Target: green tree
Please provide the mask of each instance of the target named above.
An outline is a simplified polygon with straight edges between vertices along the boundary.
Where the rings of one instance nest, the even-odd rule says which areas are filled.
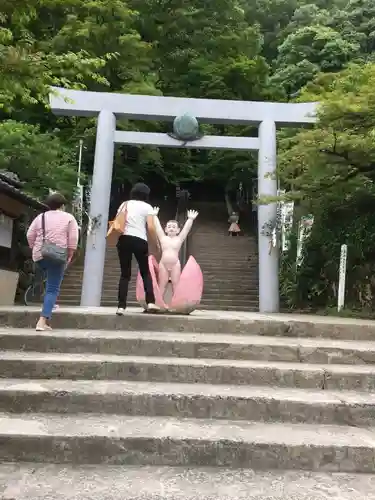
[[[158,75],[158,88],[166,95],[220,98],[246,98],[261,92],[262,84],[267,75],[267,66],[260,54],[262,40],[257,27],[246,22],[244,11],[236,0],[222,0],[213,4],[208,2],[204,5],[196,0],[187,4],[181,0],[149,0],[145,1],[132,0],[132,5],[140,14],[138,28],[143,38],[153,44],[153,59]]]
[[[39,30],[33,30],[36,25],[40,24],[39,15],[45,1],[35,1],[29,2],[3,2],[1,6],[0,21],[0,65],[1,69],[0,90],[0,108],[7,112],[11,112],[21,106],[36,105],[40,103],[46,104],[51,85],[57,85],[83,89],[86,79],[107,83],[98,71],[105,65],[105,58],[91,56],[84,50],[74,50],[61,53],[52,52],[48,41],[40,39],[41,35]],[[55,4],[61,4],[56,0]]]
[[[144,2],[132,0],[132,8],[139,12],[137,27],[143,38],[152,44],[154,66],[158,76],[157,87],[164,95],[172,96],[256,100],[270,97],[269,68],[261,53],[262,49],[263,39],[256,24],[248,21],[244,8],[237,0],[221,0],[215,4],[199,2],[195,0],[189,4],[181,0],[148,0]],[[157,162],[155,170],[171,182],[209,178],[223,179],[224,184],[239,170],[237,162],[243,162],[241,155],[225,152],[220,153],[200,151],[160,150],[161,164]],[[204,132],[214,134],[230,134],[228,127],[204,126]],[[171,131],[171,124],[161,124],[159,128],[161,132]],[[219,155],[225,168],[217,168]],[[235,134],[241,134],[242,130],[236,129]]]
[[[355,41],[360,44],[361,54],[367,58],[372,58],[375,50],[375,3],[371,0],[349,0],[345,6],[337,10],[332,17],[331,24],[338,31],[349,41]]]
[[[278,55],[278,47],[282,38],[282,33],[289,24],[299,4],[298,0],[256,0],[249,2],[242,1],[242,6],[244,10],[246,20],[249,25],[255,24],[259,26],[260,31],[264,41],[262,48],[262,54],[270,65],[271,65]]]
[[[71,88],[139,93],[151,93],[156,91],[153,83],[154,75],[150,69],[151,45],[142,40],[134,25],[138,14],[128,8],[125,2],[117,0],[70,0],[66,2],[59,0],[34,0],[30,2],[5,0],[1,5],[0,22],[0,116],[4,119],[19,120],[21,129],[27,123],[35,125],[32,133],[34,153],[38,155],[38,161],[43,163],[44,151],[36,152],[35,147],[44,147],[45,133],[57,132],[63,151],[71,150],[75,153],[74,146],[82,136],[86,138],[86,144],[90,149],[84,157],[92,164],[95,130],[95,120],[80,118],[56,118],[46,110],[51,85]],[[66,163],[64,155],[59,155],[51,163],[56,172],[63,173]],[[58,181],[54,174],[49,177],[59,184],[65,185],[65,180]],[[24,169],[21,178],[33,178]],[[62,169],[55,168],[58,157],[61,161]],[[10,129],[14,129],[14,122],[9,122]],[[3,139],[9,143],[9,134]],[[38,132],[42,134],[37,141]]]
[[[321,71],[327,72],[338,71],[347,65],[353,58],[359,54],[360,47],[358,43],[345,40],[340,33],[331,28],[320,25],[302,27],[288,36],[279,48],[279,54],[276,62],[277,70],[273,76],[274,82],[283,86],[288,95],[292,94],[300,90],[303,86],[314,78]]]
[[[375,64],[369,63],[364,65],[353,64],[342,73],[321,75],[316,81],[307,86],[299,99],[320,102],[317,125],[311,129],[303,129],[295,135],[281,141],[281,153],[279,159],[281,175],[296,194],[300,193],[301,198],[310,200],[318,206],[322,198],[348,195],[360,188],[368,190],[372,188],[372,182],[375,177],[375,137],[373,124],[375,119],[375,99],[372,94],[375,83]]]
[[[373,213],[375,206],[375,143],[374,139],[375,101],[373,90],[375,83],[375,64],[368,63],[364,65],[354,64],[338,74],[321,75],[301,94],[301,100],[320,101],[317,124],[312,128],[303,130],[292,136],[284,137],[280,144],[279,173],[282,183],[290,189],[290,196],[297,200],[302,212],[313,213],[315,220],[310,239],[306,245],[304,262],[294,279],[292,300],[299,305],[311,304],[318,308],[336,304],[337,295],[338,265],[341,245],[345,243],[348,247],[347,301],[349,306],[361,308],[372,308],[375,298],[375,283],[373,279],[375,267],[375,254],[373,248],[375,229]],[[295,269],[295,253],[284,258],[283,271]],[[284,284],[290,281],[290,271],[287,278],[282,274]]]
[[[62,143],[55,134],[43,133],[36,126],[8,120],[0,123],[0,168],[17,174],[24,183],[26,190],[31,194],[38,197],[47,196],[49,188],[60,191],[69,196],[72,192],[72,188],[76,179],[74,152]]]

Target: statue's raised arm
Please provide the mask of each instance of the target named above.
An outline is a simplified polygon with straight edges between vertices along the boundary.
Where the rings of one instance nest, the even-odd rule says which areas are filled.
[[[182,230],[181,231],[178,237],[179,237],[181,241],[181,246],[187,237],[192,227],[193,223],[193,222],[197,217],[198,216],[198,212],[194,210],[189,210],[187,213],[187,219]]]
[[[163,237],[165,237],[165,234],[161,226],[160,221],[158,217],[159,209],[159,207],[153,207],[154,222],[156,234],[160,244]]]

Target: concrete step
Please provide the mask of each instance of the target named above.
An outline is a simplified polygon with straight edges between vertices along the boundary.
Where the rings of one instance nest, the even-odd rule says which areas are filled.
[[[230,303],[236,303],[250,299],[258,300],[259,293],[257,285],[249,289],[243,290],[238,286],[237,288],[223,289],[224,290],[216,289],[204,289],[202,299],[203,302],[210,299],[217,301],[223,300],[230,301]],[[67,295],[76,297],[78,300],[81,296],[81,285],[72,285],[66,284],[61,290],[60,297]],[[117,298],[118,291],[118,287],[116,283],[108,284],[103,285],[103,297],[108,297]],[[129,296],[135,296],[135,286],[129,288]]]
[[[206,279],[203,294],[217,293],[221,295],[244,294],[246,295],[250,293],[258,292],[258,282],[256,281],[239,280],[238,282],[234,281],[228,283]],[[71,280],[67,280],[63,282],[62,290],[68,289],[77,293],[81,293],[82,284],[79,282]],[[117,293],[118,283],[118,277],[111,280],[107,278],[103,283],[103,291],[111,291]],[[134,278],[129,285],[129,291],[133,291],[136,287]]]
[[[220,290],[221,289],[204,289],[203,294],[203,300],[208,299],[213,299],[217,300],[230,301],[231,303],[239,301],[239,302],[247,300],[249,298],[258,299],[258,287],[255,286],[247,290],[243,290],[239,287]],[[103,284],[103,296],[109,297],[117,299],[118,289],[118,285],[114,283]],[[73,285],[69,286],[67,285],[62,289],[62,293],[70,292],[68,294],[80,297],[81,295],[81,285]],[[135,293],[135,285],[129,289],[129,293]]]
[[[218,299],[210,298],[212,299],[204,299],[196,310],[209,310],[216,311],[214,310],[227,311],[252,311],[256,312],[258,309],[258,299],[255,297],[250,297],[246,299],[248,300],[240,301],[233,300],[227,301],[221,301]],[[104,295],[102,299],[102,303],[104,307],[117,307],[117,298],[113,296],[108,296]],[[139,305],[136,301],[135,296],[130,296],[128,304],[129,307],[134,307],[130,304]],[[76,298],[75,301],[78,304],[79,299]]]
[[[0,412],[21,413],[37,412],[68,414],[83,413],[97,413],[136,416],[157,416],[187,418],[245,420],[261,422],[277,422],[340,425],[346,425],[358,427],[374,427],[375,401],[373,395],[368,393],[293,389],[285,389],[272,387],[211,385],[201,384],[117,381],[113,380],[100,381],[90,380],[0,379]]]
[[[222,306],[222,305],[215,303],[209,304],[202,302],[200,306],[200,310],[210,311],[237,312],[241,311],[244,312],[257,312],[259,309],[258,301],[256,302],[252,302],[245,305],[238,305],[234,303],[231,305]]]
[[[240,274],[243,272],[249,273],[254,272],[258,269],[258,262],[247,262],[237,267],[228,265],[224,262],[218,262],[217,264],[213,265],[212,261],[208,261],[205,263],[198,262],[200,266],[203,271],[221,272],[222,271],[227,274],[230,273]],[[111,266],[106,266],[104,269],[104,276],[109,275],[114,275],[118,276],[120,273],[120,269],[116,264]],[[69,271],[66,276],[71,276],[78,277],[82,278],[83,274],[83,269],[78,268],[74,268]],[[136,274],[138,272],[138,268],[132,269],[132,274]]]
[[[248,294],[258,290],[258,280],[247,281],[240,285],[237,281],[223,282],[224,281],[206,279],[204,286],[204,294],[219,293],[222,295],[229,294]],[[107,291],[112,290],[117,292],[119,277],[115,278],[111,280],[107,278],[103,280],[103,289]],[[67,278],[64,282],[65,288],[69,287],[70,290],[81,290],[82,284],[72,279]],[[129,284],[129,290],[135,290],[136,286],[136,280],[132,279]]]
[[[203,307],[203,305],[215,305],[224,307],[227,306],[237,305],[238,307],[243,306],[248,306],[258,304],[258,294],[255,290],[255,293],[242,294],[241,296],[234,296],[230,293],[226,295],[224,294],[206,295],[204,292],[200,307]],[[117,302],[117,290],[111,290],[105,289],[103,295],[102,300],[108,300]],[[76,294],[77,298],[80,297],[80,294]]]
[[[235,312],[241,311],[244,312],[258,312],[258,305],[251,305],[243,306],[239,307],[235,305],[221,307],[216,304],[212,305],[202,304],[202,308],[206,311],[212,311]],[[68,298],[64,298],[58,301],[62,305],[68,307],[75,307],[80,305],[80,301],[76,299],[72,300]],[[102,307],[114,308],[117,307],[117,302],[113,300],[108,301],[103,299],[102,303]],[[140,305],[134,300],[128,300],[128,307],[136,307]]]
[[[297,471],[258,471],[229,468],[210,469],[194,467],[118,466],[101,464],[97,465],[41,464],[9,463],[0,465],[0,481],[3,488],[3,499],[32,500],[200,500],[356,500],[360,499],[375,500],[374,487],[375,477],[370,474],[316,473]]]
[[[221,293],[213,294],[204,294],[199,308],[212,307],[217,309],[229,307],[239,308],[244,307],[245,309],[249,307],[258,307],[258,294],[256,290],[252,293],[242,294],[236,295],[229,293],[226,295]],[[69,298],[69,300],[79,303],[81,298],[81,293],[80,289],[66,289],[60,293],[59,303],[65,298]],[[117,304],[117,289],[108,289],[104,288],[102,298],[102,303],[111,303],[114,308]],[[131,294],[129,292],[129,299],[133,298],[135,301],[135,293]]]
[[[216,333],[246,335],[260,335],[303,338],[311,337],[318,338],[329,338],[339,340],[348,340],[371,341],[375,340],[375,321],[325,316],[294,314],[266,314],[242,312],[207,311],[203,310],[195,311],[190,315],[156,314],[143,314],[141,307],[129,308],[123,317],[116,317],[114,307],[63,307],[53,315],[53,324],[55,329],[111,330],[170,332]],[[34,328],[40,313],[40,307],[8,307],[0,306],[0,324],[9,328]]]
[[[213,311],[231,311],[236,312],[240,311],[251,312],[257,312],[259,308],[257,301],[240,305],[235,302],[232,304],[223,306],[214,301],[208,304],[203,301],[200,306],[200,310]],[[75,297],[71,299],[68,294],[59,298],[59,302],[61,305],[72,306],[80,306],[80,298]],[[113,308],[117,307],[117,299],[111,299],[107,300],[104,296],[101,303],[103,307],[108,307]],[[128,307],[139,307],[139,304],[130,296],[128,303]]]
[[[375,365],[375,342],[344,341],[318,338],[304,338],[232,335],[192,333],[163,332],[91,331],[72,330],[37,332],[26,329],[0,329],[0,350],[41,352],[46,353],[68,353],[77,354],[81,353],[161,357],[193,358],[241,360],[270,361],[300,363],[352,365]]]
[[[79,413],[74,415],[42,414],[20,414],[0,413],[0,427],[1,455],[3,461],[27,461],[53,463],[183,466],[213,466],[244,467],[255,469],[279,469],[322,470],[334,472],[362,472],[373,473],[375,469],[375,446],[374,433],[368,429],[306,424],[264,423],[225,420],[179,419],[168,417],[136,417]]]
[[[112,379],[136,381],[151,380],[157,382],[227,384],[267,386],[275,386],[285,388],[294,388],[330,390],[350,390],[375,391],[375,366],[328,364],[311,364],[246,360],[208,359],[199,359],[164,357],[125,356],[93,354],[37,353],[31,352],[5,351],[0,353],[0,378],[31,378],[91,379],[101,380]]]
[[[95,308],[61,308],[53,317],[54,331],[33,332],[39,308],[0,308],[0,358],[0,462],[23,460],[27,461],[78,465],[97,463],[104,467],[115,464],[140,467],[144,465],[197,467],[201,465],[253,469],[287,468],[311,470],[373,473],[375,468],[375,341],[375,322],[300,316],[197,311],[190,316],[150,315],[131,310],[121,319],[114,315],[115,309]],[[38,498],[29,490],[7,489],[5,499],[22,499],[21,491],[28,492],[30,498]],[[318,487],[316,500],[322,500],[322,491]],[[52,494],[68,491],[52,488]],[[101,489],[96,498],[106,498]],[[263,499],[282,498],[271,494]],[[0,466],[0,492],[3,485]],[[135,487],[130,498],[137,498]],[[177,499],[172,488],[170,498]],[[209,500],[220,498],[213,493]],[[122,489],[119,497],[126,498]],[[288,500],[301,496],[287,496]]]
[[[258,271],[255,267],[252,269],[246,268],[234,271],[230,269],[213,270],[208,265],[205,269],[202,265],[201,267],[205,281],[214,281],[221,283],[224,281],[233,282],[237,283],[243,281],[251,281],[258,282]],[[120,274],[120,270],[114,270],[105,270],[103,277],[104,281],[118,281]],[[70,273],[65,276],[64,280],[65,284],[67,281],[76,282],[82,282],[83,274],[78,274]],[[131,276],[133,277],[137,276],[139,270],[135,270]]]
[[[218,283],[227,283],[231,282],[238,283],[251,281],[258,282],[258,273],[257,269],[250,270],[247,268],[242,270],[234,271],[227,269],[223,269],[216,271],[208,267],[206,269],[202,267],[202,270],[205,281],[214,281]],[[104,282],[118,281],[120,276],[120,270],[112,270],[105,271],[103,278]],[[68,281],[77,282],[81,283],[84,275],[71,273],[64,278],[64,284]],[[133,277],[137,276],[138,271],[133,271],[132,276]]]
[[[225,259],[229,256],[237,259],[242,256],[249,255],[257,255],[258,251],[257,247],[250,243],[244,242],[243,241],[241,245],[237,244],[233,245],[220,238],[218,239],[211,238],[206,241],[196,242],[189,245],[189,250],[198,258],[200,257],[202,251],[206,251],[211,254],[219,256],[224,259]],[[217,250],[219,247],[222,251]]]
[[[238,267],[247,263],[254,263],[258,261],[257,255],[251,254],[247,252],[241,252],[237,251],[231,255],[226,255],[221,251],[214,254],[206,249],[202,249],[202,255],[192,254],[196,259],[199,264],[209,262],[214,265],[223,262],[234,267]],[[119,268],[119,261],[117,257],[109,258],[107,257],[105,261],[105,267],[114,267]],[[83,264],[78,264],[70,269],[83,269]],[[136,260],[133,260],[133,268],[137,267]]]
[[[217,300],[203,300],[199,306],[198,310],[215,311],[224,311],[233,312],[237,311],[250,312],[257,312],[259,308],[257,299],[252,300],[248,300],[240,303],[236,301],[224,302],[220,302]],[[113,298],[108,298],[104,297],[102,300],[102,305],[105,307],[117,307],[117,299]],[[133,305],[140,305],[135,302],[129,301],[129,306]],[[76,305],[78,305],[78,301],[75,301]]]
[[[258,268],[258,264],[256,263],[248,265],[249,264],[245,264],[236,268],[228,266],[224,263],[218,263],[217,266],[214,266],[209,262],[205,264],[199,263],[203,273],[206,272],[228,275],[234,274],[240,276],[244,273],[247,274],[253,274]],[[106,267],[104,271],[104,276],[112,276],[114,275],[118,277],[120,273],[120,268],[114,266],[112,267]],[[76,273],[72,272],[66,276],[81,276],[84,274],[82,272]],[[136,268],[131,274],[135,274],[139,271]]]

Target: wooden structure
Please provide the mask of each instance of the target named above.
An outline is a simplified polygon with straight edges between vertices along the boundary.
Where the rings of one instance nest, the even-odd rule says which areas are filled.
[[[0,305],[10,305],[14,303],[17,288],[19,281],[20,270],[23,270],[25,261],[30,257],[26,239],[26,230],[31,220],[39,213],[46,209],[45,205],[29,195],[22,190],[22,184],[16,175],[5,171],[0,171]]]

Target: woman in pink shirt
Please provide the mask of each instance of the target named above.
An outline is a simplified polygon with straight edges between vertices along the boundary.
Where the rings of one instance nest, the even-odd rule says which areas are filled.
[[[78,244],[79,231],[77,222],[73,215],[65,212],[66,199],[59,193],[54,193],[48,197],[45,204],[50,209],[44,213],[37,216],[31,224],[27,233],[27,237],[29,245],[32,250],[33,261],[37,264],[46,275],[47,279],[46,284],[46,288],[41,315],[36,326],[37,331],[51,330],[49,324],[56,301],[59,294],[61,284],[66,267],[71,260]],[[66,259],[54,259],[43,257],[42,247],[45,242],[56,247],[63,255],[66,254]],[[44,220],[44,232],[43,229],[43,218]]]

